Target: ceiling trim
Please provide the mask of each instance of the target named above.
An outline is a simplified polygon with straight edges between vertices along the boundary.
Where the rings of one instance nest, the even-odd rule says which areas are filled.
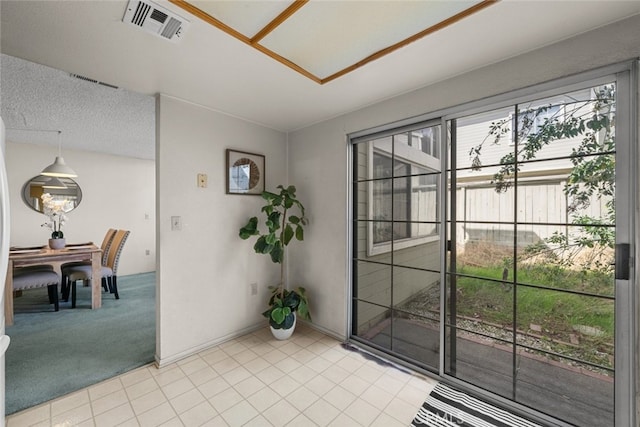
[[[300,66],[260,44],[260,41],[308,3],[310,0],[296,0],[274,19],[251,38],[239,32],[185,0],[168,0],[173,4],[237,39],[249,45],[275,60],[321,85],[327,83],[347,74],[371,62],[381,58],[395,51],[426,36],[449,26],[487,7],[496,3],[501,0],[484,0],[460,12],[397,43],[382,49],[355,63],[335,73],[324,78],[317,76]]]
[[[168,0],[172,3],[195,16],[216,27],[239,40],[247,44],[251,45],[251,39],[219,20],[208,14],[184,0]]]
[[[451,17],[407,38],[395,44],[381,50],[356,63],[337,72],[321,80],[321,84],[334,80],[367,64],[391,53],[396,50],[401,48],[426,36],[453,24],[491,5],[496,3],[501,0],[483,0],[483,1]]]
[[[263,46],[258,43],[253,43],[252,39],[239,32],[212,16],[184,0],[169,0],[169,1],[195,16],[227,33],[237,39],[251,46],[277,61],[310,79],[322,85],[322,80],[308,71],[289,60]],[[310,0],[295,0],[295,2],[259,32],[257,34],[262,33],[267,28],[271,28],[272,31],[275,28],[293,13],[305,4]],[[284,18],[276,25],[271,25],[282,17]],[[295,3],[300,3],[299,7]],[[265,37],[268,33],[267,31],[264,35]],[[288,10],[292,12],[287,14]]]
[[[292,4],[253,37],[251,39],[251,44],[254,45],[276,28],[297,11],[306,4],[310,0],[295,0]]]

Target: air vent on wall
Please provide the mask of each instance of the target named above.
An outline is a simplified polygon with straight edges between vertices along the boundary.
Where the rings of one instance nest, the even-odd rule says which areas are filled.
[[[181,39],[190,22],[165,8],[154,3],[148,0],[129,0],[125,14],[122,21],[143,29],[158,36],[175,42]]]

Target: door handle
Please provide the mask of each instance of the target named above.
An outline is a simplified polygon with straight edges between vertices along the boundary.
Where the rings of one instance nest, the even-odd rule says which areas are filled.
[[[629,280],[630,251],[630,244],[626,244],[615,244],[615,279],[620,280]]]

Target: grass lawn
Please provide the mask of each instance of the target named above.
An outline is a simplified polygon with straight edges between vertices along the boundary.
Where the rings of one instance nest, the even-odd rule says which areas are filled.
[[[513,286],[513,272],[506,272],[503,266],[481,267],[459,263],[458,273],[475,277],[457,277],[457,315],[512,329],[515,306],[516,326],[518,331],[538,337],[547,343],[555,343],[551,351],[570,355],[589,362],[611,367],[612,362],[614,335],[614,300],[595,296],[569,293],[565,290],[584,292],[604,296],[612,296],[614,280],[610,274],[597,271],[574,271],[553,265],[539,264],[519,267],[517,274],[517,285]],[[500,283],[483,278],[501,279]],[[555,289],[541,289],[533,286],[542,286]]]

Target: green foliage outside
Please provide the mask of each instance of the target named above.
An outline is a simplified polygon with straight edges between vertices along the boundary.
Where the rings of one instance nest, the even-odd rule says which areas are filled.
[[[614,335],[614,300],[606,299],[526,286],[517,286],[515,304],[517,316],[515,324],[520,334],[531,334],[553,345],[546,349],[604,366],[612,367]],[[513,328],[514,285],[510,283],[503,283],[468,277],[457,277],[457,315],[502,327],[507,331]],[[572,270],[552,265],[539,264],[518,270],[518,283],[548,286],[552,284],[559,289],[587,291],[603,295],[612,295],[614,282],[609,274],[599,271],[586,272]],[[470,266],[462,264],[458,269],[459,274],[491,278],[501,277],[504,268],[500,265],[485,267]],[[537,326],[541,330],[531,330]]]
[[[615,313],[613,300],[564,292],[568,290],[613,297],[614,287],[612,260],[615,241],[615,84],[592,88],[590,97],[567,95],[563,103],[545,105],[532,109],[519,108],[518,115],[493,122],[485,139],[470,149],[473,170],[481,170],[483,148],[488,144],[514,143],[514,148],[500,159],[498,172],[491,178],[495,191],[501,193],[512,187],[523,162],[535,161],[544,147],[580,138],[580,142],[571,152],[569,159],[572,165],[563,190],[568,200],[567,212],[573,232],[557,232],[520,252],[517,261],[517,283],[559,289],[549,290],[526,286],[513,286],[514,261],[489,262],[485,260],[465,265],[463,255],[458,266],[458,273],[501,280],[505,282],[494,282],[468,277],[458,277],[456,315],[500,326],[506,330],[516,327],[519,339],[529,333],[550,344],[545,350],[612,368],[613,362]],[[604,213],[597,217],[584,214],[594,200],[602,201],[605,207]]]
[[[581,141],[577,148],[573,148],[570,158],[572,165],[564,190],[569,199],[568,213],[572,218],[570,223],[580,226],[575,234],[556,232],[540,244],[531,246],[525,255],[534,256],[541,254],[555,257],[553,262],[567,266],[575,266],[582,262],[582,267],[609,271],[613,268],[606,258],[595,258],[581,261],[578,256],[580,249],[594,249],[603,252],[614,247],[615,241],[614,227],[609,227],[615,224],[615,85],[611,84],[593,88],[591,99],[577,99],[557,105],[547,105],[523,112],[516,121],[508,118],[492,122],[487,137],[478,144],[472,147],[469,153],[474,171],[482,168],[482,151],[486,144],[498,144],[510,142],[515,134],[515,149],[501,158],[499,171],[494,174],[492,181],[497,192],[504,192],[513,185],[516,174],[520,171],[522,162],[535,160],[540,151],[548,145],[579,137]],[[606,209],[603,217],[594,217],[579,213],[590,205],[594,197],[605,202]],[[548,117],[549,112],[559,111]]]

